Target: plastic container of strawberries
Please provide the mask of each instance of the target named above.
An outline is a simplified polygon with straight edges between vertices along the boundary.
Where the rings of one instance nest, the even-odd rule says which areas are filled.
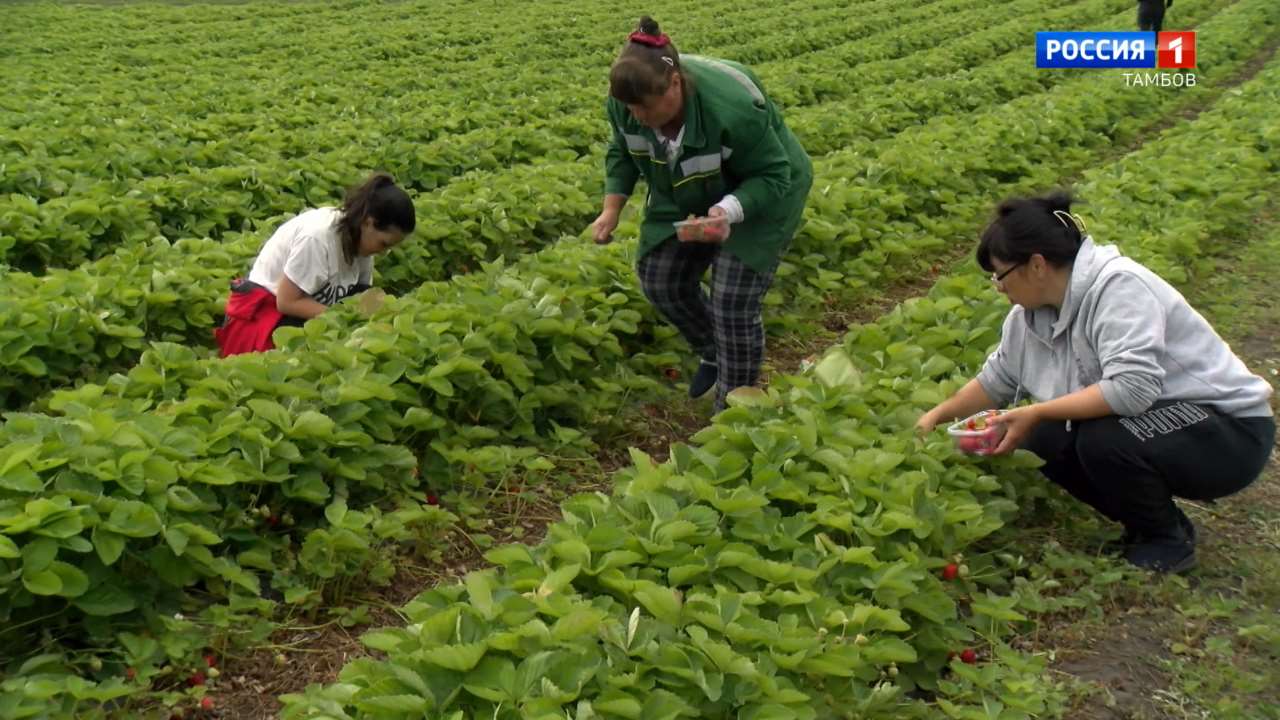
[[[679,240],[684,242],[705,240],[722,239],[727,234],[728,220],[723,217],[711,217],[695,218],[691,218],[673,223]]]
[[[990,423],[990,419],[998,415],[999,410],[986,410],[956,422],[949,426],[947,431],[961,452],[976,455],[991,455],[1003,440],[1006,430],[1004,426]]]

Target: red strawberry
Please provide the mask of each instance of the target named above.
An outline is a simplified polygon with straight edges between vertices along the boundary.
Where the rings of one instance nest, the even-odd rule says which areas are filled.
[[[214,655],[210,654],[204,655],[204,659],[206,666],[210,668],[215,667],[216,663],[216,659]]]
[[[198,686],[202,686],[205,684],[206,680],[204,673],[197,671],[189,677],[187,681],[188,685],[193,687]]]
[[[201,700],[200,705],[203,710],[208,711],[213,710],[214,706],[214,700],[210,697],[206,697]]]
[[[125,675],[128,680],[134,680],[136,677],[136,669],[132,667],[128,667],[125,672]]]
[[[942,569],[942,578],[946,581],[954,580],[958,574],[958,565],[954,563],[949,563]]]
[[[436,506],[439,504],[439,500],[437,496],[433,494],[429,494],[426,498],[427,505]]]
[[[679,370],[675,368],[666,368],[663,372],[666,377],[670,380],[675,381],[679,380],[681,374]]]
[[[976,664],[977,660],[976,652],[970,648],[965,648],[960,654],[960,659],[967,664]]]
[[[267,524],[271,527],[275,527],[279,524],[280,520],[277,515],[270,515],[267,520]]]

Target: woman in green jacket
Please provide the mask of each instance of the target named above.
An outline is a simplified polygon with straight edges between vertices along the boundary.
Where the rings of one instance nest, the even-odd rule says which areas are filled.
[[[734,62],[681,54],[651,18],[643,17],[611,68],[607,111],[614,135],[606,156],[606,193],[603,210],[591,228],[596,243],[609,243],[621,211],[641,176],[649,188],[640,235],[638,273],[645,296],[681,333],[702,361],[689,386],[690,397],[699,397],[716,385],[715,410],[723,410],[729,390],[756,383],[765,350],[761,305],[781,257],[799,225],[812,178],[811,162],[752,71]],[[706,221],[705,232],[678,237],[673,223],[693,216]],[[709,294],[700,283],[708,268],[712,270]]]

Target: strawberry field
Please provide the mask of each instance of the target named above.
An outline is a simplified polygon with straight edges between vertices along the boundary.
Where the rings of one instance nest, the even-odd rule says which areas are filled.
[[[1279,477],[1273,466],[1246,502],[1195,516],[1246,527],[1210,549],[1213,569],[1155,581],[1096,550],[1113,529],[1044,481],[1031,454],[984,459],[958,453],[943,432],[917,437],[915,418],[973,376],[998,338],[1008,304],[971,260],[978,229],[1001,197],[1072,186],[1091,231],[1180,286],[1261,375],[1274,379],[1280,318],[1274,291],[1280,185],[1280,5],[1271,0],[1178,0],[1165,28],[1197,30],[1199,59],[1194,87],[1128,87],[1120,71],[1035,69],[1035,30],[1131,29],[1131,0],[872,0],[639,4],[411,0],[399,3],[13,4],[0,39],[0,599],[0,718],[529,718],[815,720],[822,718],[1279,717]],[[738,60],[755,69],[814,162],[815,183],[804,218],[765,304],[770,347],[767,386],[737,393],[720,416],[684,396],[687,348],[644,298],[634,274],[638,200],[608,247],[586,239],[603,192],[607,68],[638,15],[653,12],[683,51]],[[219,360],[212,338],[230,279],[243,273],[273,228],[303,208],[339,202],[343,188],[375,169],[389,170],[415,199],[419,230],[377,264],[376,290],[275,336],[280,350]],[[1166,661],[1137,706],[1072,662],[1121,615],[1146,617]]]

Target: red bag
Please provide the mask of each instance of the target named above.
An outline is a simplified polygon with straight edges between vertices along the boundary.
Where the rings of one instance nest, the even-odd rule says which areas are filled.
[[[225,311],[226,320],[222,326],[213,331],[220,348],[220,356],[224,358],[233,355],[250,352],[259,352],[273,349],[272,334],[284,316],[277,308],[275,295],[263,287],[236,279],[232,284]]]

